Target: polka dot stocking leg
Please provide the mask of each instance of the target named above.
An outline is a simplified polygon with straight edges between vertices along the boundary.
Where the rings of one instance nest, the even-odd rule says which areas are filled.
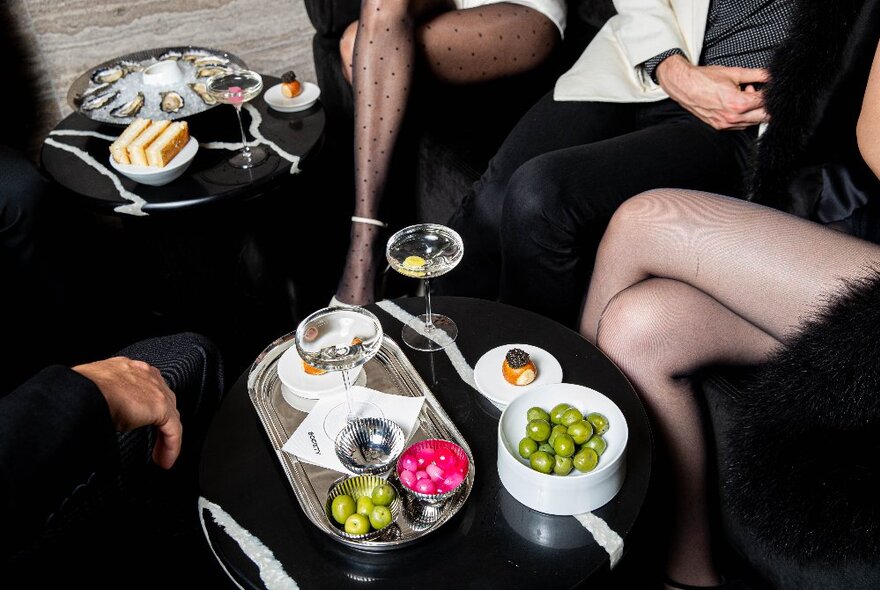
[[[387,179],[389,164],[399,132],[412,83],[417,56],[439,80],[451,83],[466,83],[502,77],[531,69],[547,58],[558,39],[558,31],[548,19],[534,10],[506,3],[459,11],[451,10],[444,0],[363,0],[361,18],[352,29],[355,37],[350,56],[343,55],[343,62],[350,70],[355,110],[355,216],[376,219]],[[361,305],[373,302],[376,274],[384,259],[381,227],[354,222],[351,233],[351,245],[336,296],[342,302]]]

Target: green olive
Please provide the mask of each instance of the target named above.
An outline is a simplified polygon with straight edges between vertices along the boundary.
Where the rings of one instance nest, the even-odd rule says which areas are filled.
[[[573,467],[573,461],[571,457],[565,457],[558,455],[555,456],[555,461],[553,470],[555,474],[563,476],[568,475],[572,471]]]
[[[538,449],[538,443],[534,440],[528,437],[526,437],[521,440],[519,444],[518,451],[521,457],[525,459],[529,459],[530,455]]]
[[[545,420],[538,419],[528,422],[525,435],[540,443],[545,441],[549,438],[551,431],[550,423]]]
[[[375,506],[369,516],[369,524],[375,529],[381,529],[391,523],[392,519],[392,513],[386,506]]]
[[[542,451],[537,451],[530,456],[530,465],[532,469],[545,474],[550,474],[554,468],[555,462],[554,457]]]
[[[345,521],[344,526],[345,532],[352,535],[362,535],[370,532],[370,522],[368,518],[360,514],[355,513],[350,515]]]
[[[555,455],[555,451],[553,447],[553,446],[548,443],[541,443],[538,447],[538,451],[548,453],[546,454],[552,455],[550,456]]]
[[[553,407],[550,412],[550,422],[554,424],[561,424],[562,414],[571,407],[570,404],[564,403],[560,403]]]
[[[594,412],[586,416],[586,420],[592,424],[594,428],[594,433],[598,435],[604,435],[607,431],[610,425],[608,419],[600,413]]]
[[[576,444],[583,444],[588,441],[593,434],[593,426],[585,420],[581,420],[570,425],[567,429],[568,433],[572,438]]]
[[[559,422],[567,427],[571,425],[584,419],[583,414],[577,408],[571,407],[565,411],[562,415]]]
[[[582,472],[588,472],[594,470],[598,463],[598,454],[591,448],[583,448],[575,454],[573,458],[573,463],[575,468]]]
[[[563,425],[559,424],[554,426],[553,427],[551,433],[547,441],[551,445],[553,445],[556,438],[559,434],[568,434],[568,429]]]
[[[536,419],[540,419],[548,421],[550,420],[550,416],[548,412],[542,408],[538,407],[531,407],[527,412],[527,421],[531,421]]]
[[[334,519],[340,524],[344,524],[349,516],[356,513],[356,505],[354,499],[350,496],[343,494],[334,498],[331,504],[331,513]]]
[[[396,496],[396,492],[393,486],[387,483],[376,486],[373,490],[371,496],[371,500],[375,506],[388,506],[392,503]]]
[[[607,448],[607,441],[602,437],[598,435],[595,435],[585,442],[582,448],[592,448],[600,458]]]
[[[572,437],[568,434],[561,434],[556,437],[553,447],[556,455],[560,455],[564,457],[571,457],[577,449],[577,446]]]
[[[374,504],[371,498],[367,496],[362,496],[357,499],[356,506],[356,512],[368,518],[374,507]]]

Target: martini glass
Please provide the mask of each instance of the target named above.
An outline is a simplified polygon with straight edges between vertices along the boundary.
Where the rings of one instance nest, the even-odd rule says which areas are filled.
[[[383,414],[376,404],[353,400],[349,371],[364,364],[378,352],[383,338],[382,327],[375,315],[361,307],[345,308],[327,307],[314,312],[304,319],[297,328],[295,336],[295,345],[302,360],[312,366],[325,371],[341,371],[345,392],[345,400],[329,412],[324,422],[325,433],[333,440],[348,423],[360,418],[370,417],[383,418]]]
[[[416,350],[431,352],[441,350],[453,343],[458,335],[458,329],[454,321],[447,316],[431,312],[430,280],[451,271],[461,260],[463,253],[463,241],[457,232],[443,225],[427,223],[413,225],[403,228],[392,236],[387,243],[386,256],[392,268],[404,276],[423,279],[427,312],[414,318],[403,327],[402,338],[407,345]]]
[[[268,152],[264,146],[248,146],[241,115],[241,108],[243,104],[259,95],[263,87],[262,77],[258,73],[247,70],[241,70],[236,72],[216,75],[208,79],[206,83],[207,92],[219,102],[232,105],[236,112],[242,139],[242,147],[228,160],[230,165],[236,168],[245,169],[251,168],[264,162],[268,156]]]

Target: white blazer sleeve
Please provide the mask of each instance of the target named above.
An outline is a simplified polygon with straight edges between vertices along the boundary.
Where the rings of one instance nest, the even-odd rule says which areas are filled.
[[[612,19],[609,23],[631,67],[636,67],[651,58],[669,49],[678,48],[682,49],[690,60],[692,56],[692,49],[682,32],[671,2],[667,0],[616,0],[614,4],[618,14],[616,18]]]
[[[710,0],[614,0],[617,15],[612,16],[599,31],[573,66],[557,80],[554,90],[554,98],[561,101],[650,102],[667,98],[665,92],[647,76],[641,63],[671,48],[680,48],[692,63],[696,63],[701,52]]]

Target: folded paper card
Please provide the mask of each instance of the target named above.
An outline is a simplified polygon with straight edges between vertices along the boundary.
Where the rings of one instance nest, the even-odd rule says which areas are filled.
[[[337,432],[327,432],[325,428],[325,420],[329,412],[339,405],[346,403],[345,394],[341,393],[318,401],[308,415],[281,449],[303,461],[344,473],[351,474],[342,464],[335,453],[334,443]],[[396,423],[403,431],[405,440],[409,439],[414,430],[424,402],[424,397],[411,397],[387,394],[365,387],[353,386],[351,392],[353,401],[372,404],[380,409],[384,417]]]

